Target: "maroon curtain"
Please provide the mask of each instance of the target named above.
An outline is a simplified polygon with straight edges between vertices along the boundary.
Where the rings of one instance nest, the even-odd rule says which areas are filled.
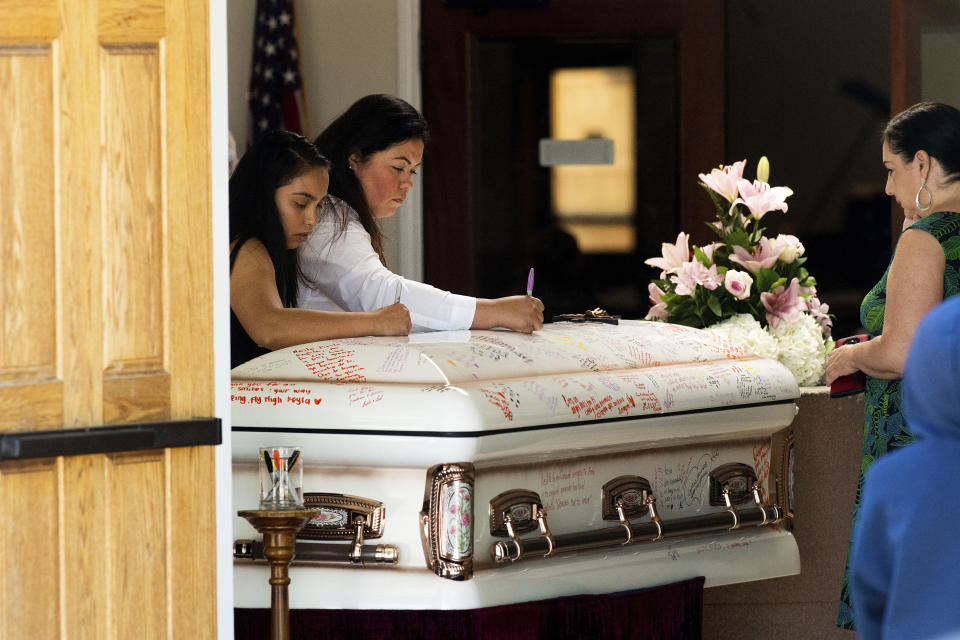
[[[700,640],[702,627],[702,602],[704,577],[643,590],[605,595],[582,595],[470,610],[347,610],[303,609],[290,611],[291,640],[321,639],[326,640],[420,640],[424,639],[463,640],[601,639],[672,640]],[[269,637],[270,609],[235,609],[235,639],[240,640],[262,640]]]

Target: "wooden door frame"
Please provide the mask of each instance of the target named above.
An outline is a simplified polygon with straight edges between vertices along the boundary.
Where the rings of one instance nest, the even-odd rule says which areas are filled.
[[[890,0],[889,10],[890,22],[890,100],[891,117],[922,100],[921,73],[922,66],[921,33],[924,27],[949,25],[947,16],[957,16],[956,4],[948,0],[926,0],[922,5],[913,0]],[[892,249],[901,233],[903,221],[903,210],[891,199],[891,215],[890,224]]]
[[[921,56],[919,36],[921,27],[916,22],[910,11],[909,0],[890,0],[890,105],[891,115],[899,113],[908,106],[919,101],[921,93],[919,73],[908,71],[919,69]],[[902,208],[891,198],[890,209],[890,227],[891,249],[894,249],[902,229],[904,217]]]
[[[423,0],[421,31],[422,42],[423,112],[431,128],[431,139],[424,181],[424,280],[438,287],[467,294],[476,292],[476,249],[474,240],[473,117],[470,95],[479,39],[512,37],[625,38],[640,36],[676,36],[678,49],[679,123],[680,218],[682,230],[691,233],[696,241],[707,236],[703,223],[715,217],[711,202],[696,189],[695,176],[724,161],[725,146],[725,8],[721,0],[665,2],[652,1],[592,0],[586,12],[582,0],[549,0],[544,8],[494,8],[483,12],[445,7],[443,0]]]

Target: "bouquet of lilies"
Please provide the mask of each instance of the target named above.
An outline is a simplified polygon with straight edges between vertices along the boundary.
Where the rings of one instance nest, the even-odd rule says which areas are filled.
[[[743,178],[746,160],[714,169],[708,174],[699,174],[700,182],[717,207],[717,221],[708,224],[720,239],[704,247],[690,246],[688,233],[680,232],[675,243],[662,244],[662,257],[647,259],[645,263],[660,270],[660,275],[649,284],[651,307],[645,319],[666,321],[717,331],[762,356],[778,359],[790,369],[801,385],[818,384],[822,378],[826,355],[833,346],[831,338],[832,319],[828,306],[817,299],[815,278],[805,268],[804,247],[796,236],[780,234],[774,238],[765,236],[761,221],[768,212],[789,210],[786,200],[794,192],[788,187],[769,185],[769,162],[765,156],[758,163],[756,180],[751,182]]]

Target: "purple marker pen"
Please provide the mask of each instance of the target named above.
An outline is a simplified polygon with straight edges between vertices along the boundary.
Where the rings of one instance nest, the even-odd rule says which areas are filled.
[[[532,296],[534,281],[534,268],[531,267],[528,276],[527,280],[526,293],[528,296]]]

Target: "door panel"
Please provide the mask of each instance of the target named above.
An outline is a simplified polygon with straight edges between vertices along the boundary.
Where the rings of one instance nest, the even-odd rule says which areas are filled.
[[[53,459],[37,461],[5,462],[0,473],[0,488],[3,519],[17,526],[5,525],[2,543],[5,550],[3,566],[1,571],[3,614],[0,618],[0,636],[43,639],[59,637],[59,629],[49,621],[59,619],[59,599],[58,563],[60,544],[58,529],[60,510],[58,464]],[[23,550],[19,553],[10,553],[9,550]]]
[[[39,27],[35,43],[0,45],[0,122],[4,122],[4,133],[0,138],[0,159],[16,158],[15,162],[2,161],[0,176],[0,249],[4,265],[0,273],[0,306],[4,311],[0,334],[0,428],[26,427],[34,418],[24,423],[24,415],[37,416],[44,425],[62,422],[62,388],[58,373],[57,337],[59,309],[57,293],[57,245],[54,179],[56,172],[54,148],[54,68],[53,47],[45,41]]]
[[[0,343],[0,456],[14,456],[5,448],[11,435],[75,438],[78,428],[114,433],[107,426],[211,416],[213,409],[212,287],[207,3],[188,0],[110,0],[75,2],[0,0],[0,180],[0,305],[3,309]],[[146,449],[137,430],[129,431],[130,451],[92,451],[78,438],[77,454],[25,460],[0,460],[0,540],[8,551],[0,568],[0,637],[59,638],[208,638],[216,636],[215,483],[212,445]],[[171,429],[190,441],[190,421],[159,431],[165,446]]]

